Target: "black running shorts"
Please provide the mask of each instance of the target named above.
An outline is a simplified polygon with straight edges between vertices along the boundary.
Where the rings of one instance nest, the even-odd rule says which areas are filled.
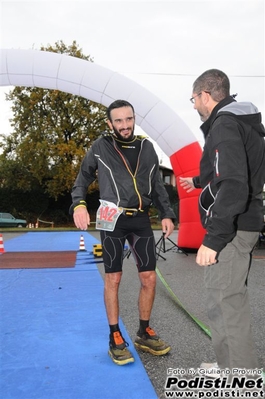
[[[106,273],[113,273],[122,271],[123,260],[124,256],[124,248],[125,242],[127,239],[131,251],[134,257],[139,272],[156,270],[156,255],[154,235],[151,226],[149,217],[147,212],[141,213],[139,212],[135,217],[129,217],[121,214],[118,219],[115,228],[113,232],[105,231],[101,230],[100,232],[103,251],[103,260]]]

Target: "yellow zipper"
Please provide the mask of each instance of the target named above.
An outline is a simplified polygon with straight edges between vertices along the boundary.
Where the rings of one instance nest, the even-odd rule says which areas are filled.
[[[133,175],[126,161],[126,160],[123,155],[119,150],[116,145],[115,140],[113,140],[114,142],[114,147],[121,157],[124,163],[126,168],[131,176],[132,177],[135,190],[139,199],[139,210],[143,209],[142,208],[142,201],[141,196],[138,190],[136,180],[136,175],[138,170],[139,164],[139,159],[142,147],[141,148],[138,157],[137,164],[135,172],[135,174]]]

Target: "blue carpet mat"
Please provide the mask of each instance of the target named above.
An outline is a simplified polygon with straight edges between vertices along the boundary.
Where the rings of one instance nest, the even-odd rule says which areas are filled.
[[[85,242],[85,246],[87,251],[92,251],[92,245],[100,242],[90,234],[86,232],[79,233],[81,232],[75,231],[77,232],[30,232],[19,236],[11,240],[7,240],[4,244],[4,248],[6,252],[48,251],[64,251],[79,250],[80,240],[81,235],[83,235]]]
[[[83,235],[87,252],[78,252],[75,269],[32,269],[0,270],[0,295],[1,303],[0,342],[1,346],[0,361],[0,399],[134,399],[144,398],[155,399],[157,396],[131,340],[121,320],[120,323],[126,339],[135,358],[135,363],[124,366],[116,366],[108,356],[108,327],[103,300],[103,280],[96,266],[95,259],[91,253],[93,244],[99,242],[86,231]],[[65,233],[29,233],[5,242],[5,250],[29,251],[62,250],[78,250],[80,233],[69,232]]]

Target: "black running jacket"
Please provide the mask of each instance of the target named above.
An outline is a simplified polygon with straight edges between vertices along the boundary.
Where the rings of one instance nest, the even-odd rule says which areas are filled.
[[[202,225],[207,231],[203,241],[204,245],[219,252],[234,238],[237,230],[261,232],[263,224],[263,211],[262,192],[265,181],[265,131],[261,119],[261,115],[253,104],[248,102],[237,102],[229,96],[217,104],[209,118],[201,127],[205,137],[205,143],[200,164],[200,176],[192,179],[196,188],[202,188],[199,200],[199,207]]]
[[[69,211],[72,212],[74,207],[85,201],[88,187],[97,177],[98,179],[100,194],[101,199],[115,203],[118,207],[131,208],[135,208],[147,211],[152,203],[155,205],[159,212],[161,219],[168,218],[175,220],[176,216],[171,207],[168,194],[165,188],[160,174],[158,158],[152,143],[147,139],[141,136],[136,136],[135,140],[140,140],[141,142],[136,169],[133,173],[128,161],[121,153],[112,134],[104,134],[94,142],[85,157],[82,163],[72,191],[72,199],[73,203]]]

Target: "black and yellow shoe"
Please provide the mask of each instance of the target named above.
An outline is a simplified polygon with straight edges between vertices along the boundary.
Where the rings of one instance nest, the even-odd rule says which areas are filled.
[[[138,331],[135,343],[136,348],[140,349],[143,351],[148,352],[154,355],[159,356],[167,354],[170,350],[172,348],[161,339],[156,334],[152,328],[148,327],[147,327],[145,332],[142,334]]]
[[[118,331],[111,334],[110,333],[109,349],[108,353],[111,358],[115,364],[119,365],[123,365],[134,362],[134,358],[130,351],[127,349],[128,345],[128,344],[123,338],[120,332]]]

